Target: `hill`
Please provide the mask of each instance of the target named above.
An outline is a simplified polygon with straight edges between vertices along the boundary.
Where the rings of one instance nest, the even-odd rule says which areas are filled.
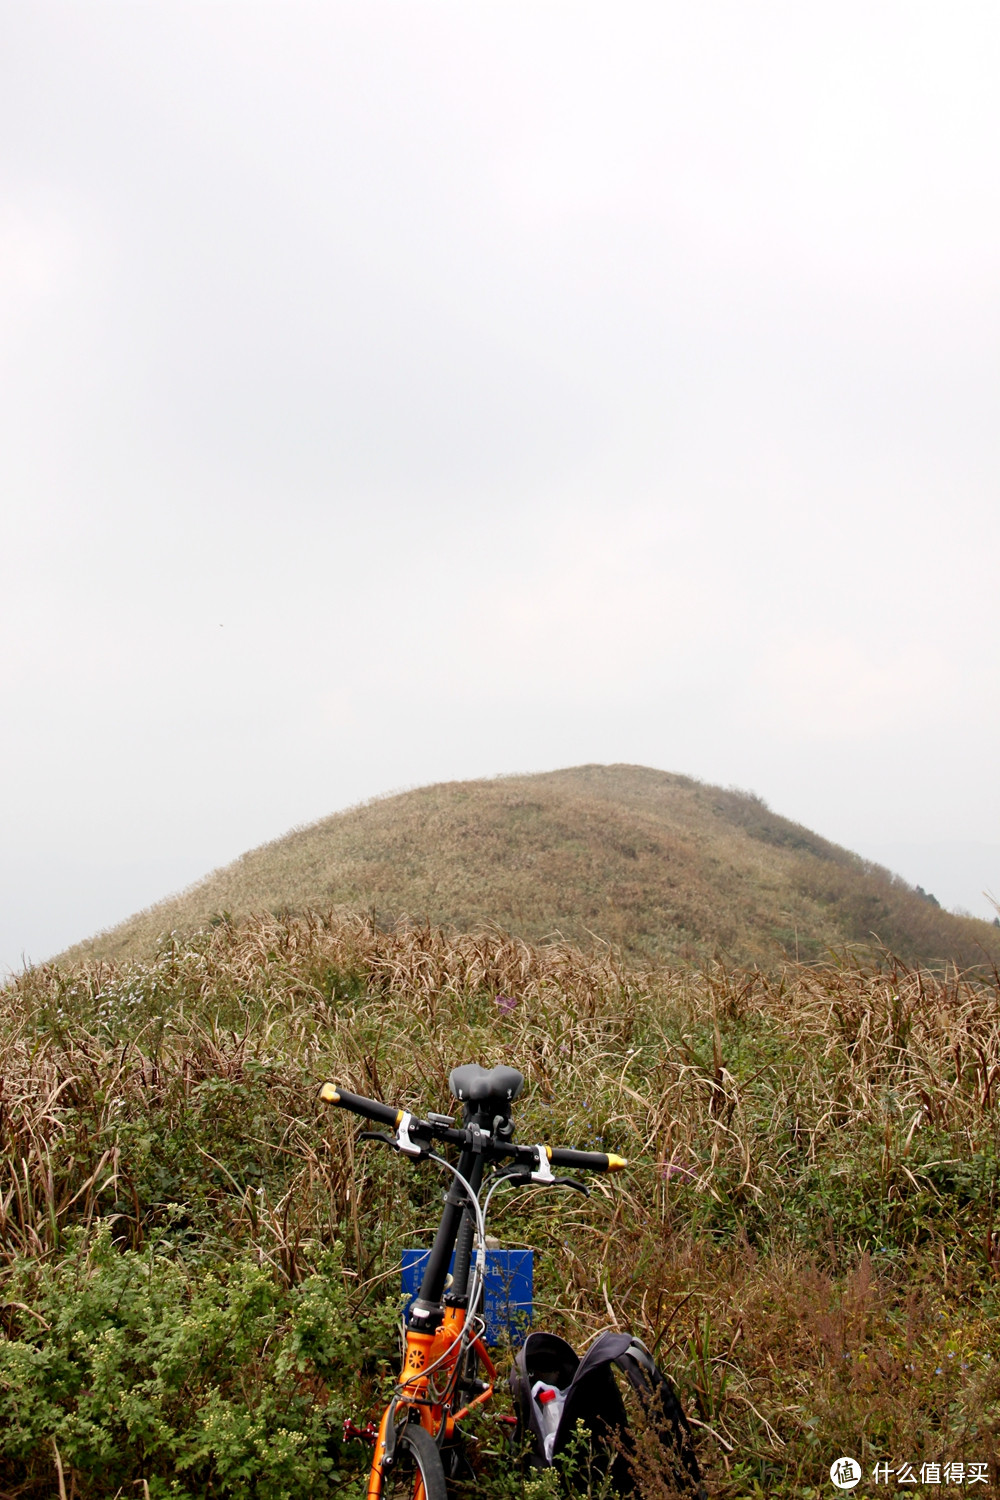
[[[755,796],[644,767],[589,765],[550,773],[434,785],[380,799],[336,814],[247,853],[193,886],[67,952],[65,960],[148,955],[166,932],[191,933],[226,915],[374,906],[382,923],[405,917],[469,931],[491,925],[536,942],[557,934],[580,945],[608,942],[632,960],[700,963],[719,955],[731,962],[769,967],[790,958],[811,962],[846,944],[879,941],[910,962],[954,961],[965,967],[1000,957],[1000,932],[984,921],[952,915],[887,871],[772,812]]]

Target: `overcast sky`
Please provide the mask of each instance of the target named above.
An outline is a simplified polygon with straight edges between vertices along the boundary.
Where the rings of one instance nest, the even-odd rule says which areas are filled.
[[[293,826],[394,787],[597,761],[631,761],[754,789],[782,812],[984,916],[1000,889],[998,617],[1000,534],[1000,10],[993,4],[618,1],[188,4],[0,0],[0,968],[43,958]]]

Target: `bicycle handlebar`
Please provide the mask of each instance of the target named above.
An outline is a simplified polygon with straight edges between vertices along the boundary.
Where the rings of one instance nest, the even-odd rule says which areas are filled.
[[[338,1105],[366,1118],[395,1127],[401,1120],[403,1111],[349,1092],[343,1089],[330,1084],[324,1084],[320,1097],[325,1101]]]
[[[407,1129],[409,1136],[429,1142],[436,1139],[467,1149],[477,1149],[490,1159],[505,1159],[526,1165],[537,1165],[537,1146],[497,1141],[484,1132],[442,1125],[410,1114]],[[369,1119],[396,1128],[403,1122],[408,1112],[354,1094],[331,1083],[325,1083],[320,1092],[321,1099]],[[628,1162],[617,1154],[575,1150],[570,1148],[542,1146],[549,1163],[553,1166],[604,1172],[623,1170]]]
[[[581,1169],[605,1172],[624,1169],[628,1164],[626,1159],[612,1153],[602,1153],[555,1147],[546,1149],[550,1163],[554,1166],[576,1167]]]

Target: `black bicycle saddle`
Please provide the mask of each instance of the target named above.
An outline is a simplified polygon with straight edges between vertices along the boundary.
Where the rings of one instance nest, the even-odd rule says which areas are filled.
[[[508,1104],[518,1097],[524,1082],[523,1075],[515,1069],[501,1064],[487,1071],[474,1063],[454,1068],[449,1077],[449,1086],[454,1097],[465,1103],[478,1103],[493,1102],[503,1105]]]

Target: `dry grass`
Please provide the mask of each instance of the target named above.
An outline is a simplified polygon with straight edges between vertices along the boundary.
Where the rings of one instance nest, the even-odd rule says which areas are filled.
[[[253,1253],[287,1287],[299,1285],[332,1248],[358,1314],[394,1286],[400,1246],[426,1235],[439,1208],[439,1184],[402,1161],[354,1149],[351,1122],[316,1108],[316,1084],[324,1078],[422,1109],[447,1107],[447,1072],[457,1061],[512,1062],[528,1077],[519,1135],[622,1151],[633,1164],[623,1179],[598,1181],[591,1203],[521,1194],[494,1224],[507,1241],[535,1246],[538,1317],[579,1342],[611,1324],[640,1331],[675,1380],[695,1421],[713,1494],[819,1495],[831,1459],[847,1451],[865,1462],[997,1461],[998,1374],[1000,988],[995,980],[914,970],[899,962],[762,972],[638,970],[561,945],[537,948],[493,934],[455,937],[434,929],[378,930],[368,918],[340,916],[226,923],[148,963],[35,970],[6,992],[0,1043],[0,1244],[7,1334],[45,1346],[45,1313],[31,1303],[29,1267],[55,1264],[76,1235],[109,1224],[122,1250],[165,1236],[177,1256]],[[360,1420],[373,1388],[359,1365],[355,1398]]]
[[[830,949],[878,940],[913,963],[949,959],[967,967],[1000,956],[1000,933],[985,922],[944,913],[895,877],[775,814],[752,797],[642,767],[588,766],[548,774],[432,786],[341,813],[255,850],[181,895],[72,950],[67,958],[149,956],[164,932],[191,933],[224,911],[236,917],[263,910],[279,913],[342,905],[373,908],[387,921],[403,914],[471,932],[495,924],[537,943],[559,933],[580,947],[606,941],[637,962],[739,963],[772,968],[789,960],[824,961]]]

